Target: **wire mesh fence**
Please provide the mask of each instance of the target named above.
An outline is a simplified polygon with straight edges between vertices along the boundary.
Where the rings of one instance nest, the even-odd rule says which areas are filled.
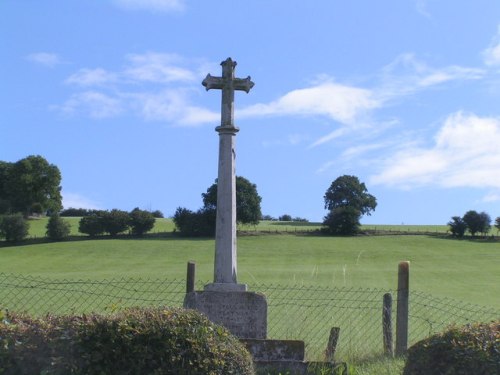
[[[251,289],[265,294],[268,302],[268,337],[278,339],[296,339],[305,341],[307,358],[311,360],[323,359],[331,327],[340,327],[340,336],[336,354],[337,359],[358,358],[383,353],[382,314],[383,295],[390,291],[395,297],[397,292],[379,289],[365,289],[288,285],[254,284]],[[127,278],[104,280],[62,280],[0,273],[0,308],[39,316],[47,314],[111,313],[117,310],[134,306],[182,306],[186,285],[184,280],[160,279],[133,279]],[[473,305],[446,298],[437,298],[421,292],[411,291],[409,331],[410,344],[441,330],[453,323],[459,325],[477,321],[490,321],[500,318],[500,310]],[[197,282],[196,289],[202,290],[204,283]],[[397,303],[392,306],[395,312]]]

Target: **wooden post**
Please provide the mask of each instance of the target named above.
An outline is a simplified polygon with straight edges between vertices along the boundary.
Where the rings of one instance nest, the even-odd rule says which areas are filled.
[[[333,363],[334,361],[334,356],[336,349],[338,341],[340,331],[340,327],[332,327],[331,329],[329,338],[327,346],[325,353],[326,361],[329,362]]]
[[[189,261],[187,264],[187,270],[186,289],[186,293],[190,293],[195,291],[195,270],[196,266],[195,262]]]
[[[392,357],[394,354],[393,348],[393,344],[392,315],[392,296],[390,293],[386,293],[383,297],[382,323],[383,333],[383,342],[384,350],[384,354]]]
[[[409,271],[410,261],[399,262],[398,273],[398,288],[397,307],[396,330],[396,348],[395,352],[396,356],[401,356],[406,353],[408,346],[408,328],[409,306]]]

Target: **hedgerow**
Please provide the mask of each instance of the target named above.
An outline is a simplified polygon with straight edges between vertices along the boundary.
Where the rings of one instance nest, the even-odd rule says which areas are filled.
[[[196,311],[173,308],[132,308],[108,316],[95,314],[68,316],[48,316],[41,318],[34,318],[26,315],[4,314],[0,322],[0,374],[7,375],[39,374],[52,375],[73,374],[77,375],[152,374],[156,375],[171,374],[243,374],[253,374],[253,365],[250,355],[238,340],[225,329],[212,323]]]

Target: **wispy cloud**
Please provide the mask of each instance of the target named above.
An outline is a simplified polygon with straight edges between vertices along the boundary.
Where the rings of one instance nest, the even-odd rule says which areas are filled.
[[[66,115],[74,115],[80,113],[87,113],[91,118],[100,119],[114,117],[121,113],[123,109],[121,101],[118,99],[96,91],[86,91],[72,95],[66,102],[59,106],[53,106],[54,109]]]
[[[157,53],[149,52],[144,54],[131,54],[127,56],[129,67],[122,73],[126,78],[137,81],[143,81],[159,83],[184,82],[189,82],[194,81],[197,76],[192,70],[181,66],[184,60],[174,54]]]
[[[498,172],[500,168],[500,150],[498,146],[500,142],[500,118],[481,117],[461,112],[457,112],[447,118],[434,139],[434,144],[430,147],[410,147],[399,151],[387,157],[381,171],[371,178],[372,184],[381,184],[405,188],[410,188],[420,186],[461,187],[492,188],[500,188],[500,176]]]
[[[68,208],[74,208],[97,209],[102,209],[102,207],[97,203],[88,198],[85,197],[80,194],[76,193],[68,192],[62,192],[62,199],[63,207],[67,209]]]
[[[266,116],[306,115],[322,115],[345,124],[350,124],[362,113],[380,106],[380,102],[375,98],[370,90],[331,82],[321,84],[306,88],[294,90],[286,94],[273,102],[266,104],[257,104],[240,111],[238,115],[251,117]]]
[[[64,63],[58,55],[54,53],[44,52],[36,52],[38,53],[33,53],[27,56],[26,58],[30,61],[47,67],[52,68],[58,65]]]
[[[101,68],[92,69],[88,69],[84,68],[73,74],[65,80],[65,83],[72,84],[85,87],[88,86],[99,86],[118,81],[117,80],[117,74],[107,71]]]
[[[185,0],[113,0],[114,4],[123,9],[130,10],[144,10],[154,12],[163,12],[182,11],[185,7]]]
[[[493,39],[488,48],[483,51],[483,55],[485,64],[489,66],[495,66],[500,65],[500,26],[499,24],[498,29],[496,36]]]

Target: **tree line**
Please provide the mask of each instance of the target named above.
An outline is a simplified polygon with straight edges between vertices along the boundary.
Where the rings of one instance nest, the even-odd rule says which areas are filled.
[[[483,235],[487,235],[491,228],[491,223],[492,221],[490,215],[485,212],[478,212],[474,210],[468,210],[462,217],[458,216],[453,216],[447,225],[449,226],[451,234],[456,237],[460,238],[464,237],[465,233],[468,232],[473,236],[479,233]],[[496,217],[494,226],[500,232],[500,217]]]

